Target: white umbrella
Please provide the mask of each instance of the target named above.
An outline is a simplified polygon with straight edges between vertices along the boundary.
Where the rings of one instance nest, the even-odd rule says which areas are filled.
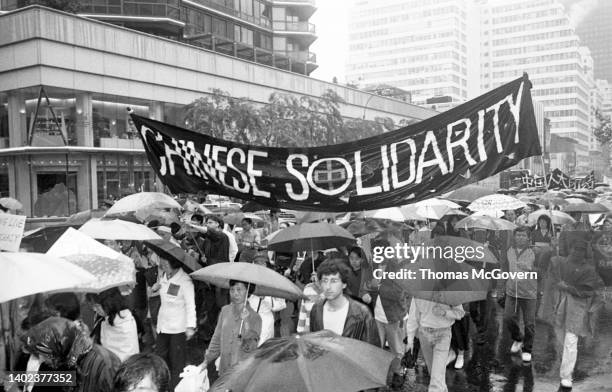
[[[450,211],[452,210],[450,207],[442,205],[437,205],[433,206],[421,206],[417,207],[416,212],[419,215],[424,217],[428,219],[437,220],[441,219],[444,216]]]
[[[449,200],[442,199],[436,198],[430,198],[432,199],[423,200],[413,204],[414,206],[419,207],[426,207],[445,206],[451,208],[451,209],[455,208],[459,208],[462,207],[458,204]]]
[[[375,219],[388,220],[398,222],[403,222],[407,219],[403,212],[399,207],[389,207],[391,208],[386,208],[374,210],[364,211],[358,214],[358,218],[368,218]]]
[[[90,236],[73,228],[68,228],[64,234],[56,241],[45,254],[56,257],[65,257],[75,255],[95,255],[101,257],[119,260],[132,265],[134,264],[133,260],[129,257],[97,241]]]
[[[13,198],[7,197],[3,197],[5,198],[0,198],[0,205],[1,205],[5,208],[11,210],[19,210],[23,208],[23,207],[22,203],[17,200]]]
[[[63,259],[39,253],[11,252],[2,252],[0,256],[0,298],[0,303],[39,293],[63,290],[85,285],[95,282],[95,276],[81,268]]]
[[[149,228],[144,225],[117,219],[113,220],[106,220],[92,219],[83,225],[79,230],[81,232],[95,239],[120,240],[135,240],[139,241],[156,240],[162,239],[159,235]]]
[[[477,199],[471,203],[468,207],[471,211],[494,210],[514,210],[526,207],[526,203],[523,202],[514,197],[506,195],[498,194],[494,194],[492,195],[484,196]]]
[[[181,209],[181,205],[172,197],[163,193],[157,192],[139,192],[125,197],[115,202],[111,208],[106,212],[105,217],[132,213],[137,213],[144,210],[149,211],[156,209],[163,209],[167,208],[172,209]]]

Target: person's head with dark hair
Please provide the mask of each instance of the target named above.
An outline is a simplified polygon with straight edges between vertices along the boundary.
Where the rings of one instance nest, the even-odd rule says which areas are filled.
[[[58,312],[60,317],[66,318],[72,320],[72,321],[77,320],[80,316],[80,303],[78,298],[76,294],[72,293],[57,293],[49,296],[46,301],[48,307]]]
[[[538,217],[536,226],[536,230],[540,230],[543,229],[549,231],[553,230],[552,229],[551,219],[547,214],[543,214]]]
[[[104,291],[98,295],[92,294],[87,294],[87,299],[92,305],[94,311],[99,315],[107,319],[108,323],[112,326],[114,326],[115,317],[123,310],[128,308],[126,299],[116,287]]]
[[[331,301],[337,299],[343,292],[347,285],[350,271],[346,263],[343,259],[329,259],[320,264],[317,270],[317,276],[326,299]]]
[[[229,285],[230,288],[229,291],[231,303],[235,305],[243,305],[248,297],[253,294],[256,288],[256,285],[247,283],[247,282],[236,280],[230,280]]]
[[[170,227],[172,235],[176,235],[181,229],[181,225],[176,222],[172,222],[170,225]]]
[[[351,248],[348,253],[348,258],[351,268],[355,271],[359,271],[366,261],[367,263],[365,254],[362,248],[356,246]]]
[[[171,259],[163,258],[160,257],[160,267],[163,272],[169,277],[172,276],[181,268],[183,264],[179,261],[175,259]]]
[[[387,239],[381,238],[377,238],[373,240],[371,244],[371,248],[379,247],[384,248],[390,247],[390,243]]]
[[[518,226],[514,231],[514,244],[517,248],[522,249],[526,248],[528,246],[530,239],[530,235],[531,231],[529,227],[527,226]]]
[[[200,214],[193,214],[190,219],[192,223],[199,225],[203,225],[204,221],[204,217]]]
[[[0,205],[0,211],[4,212],[4,213],[8,212],[9,209],[5,207],[1,204]]]
[[[253,221],[251,218],[247,217],[246,217],[242,219],[241,224],[243,230],[250,230],[253,226]]]
[[[208,215],[206,219],[206,225],[208,229],[221,230],[223,230],[224,226],[224,222],[222,218],[216,215]]]
[[[170,392],[170,371],[165,361],[157,355],[152,353],[141,353],[129,357],[120,367],[115,375],[113,383],[114,387],[113,392],[149,391],[152,392]]]
[[[158,220],[154,219],[155,220],[152,220],[147,223],[147,227],[152,228],[160,226],[160,222]]]
[[[446,229],[443,223],[444,222],[438,221],[432,231],[431,230],[431,235],[430,235],[432,239],[437,237],[440,236],[446,235]]]

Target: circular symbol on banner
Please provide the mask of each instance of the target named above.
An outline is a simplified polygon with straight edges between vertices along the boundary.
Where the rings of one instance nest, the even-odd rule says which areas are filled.
[[[351,182],[353,177],[353,171],[348,161],[342,158],[335,157],[319,159],[313,162],[310,166],[307,173],[307,180],[310,186],[321,194],[329,196],[337,195],[342,193],[347,189]],[[317,169],[322,163],[326,163],[325,168]],[[327,189],[320,186],[324,184],[327,185]],[[334,165],[334,162],[337,162],[341,165]],[[342,184],[339,186],[336,184]]]

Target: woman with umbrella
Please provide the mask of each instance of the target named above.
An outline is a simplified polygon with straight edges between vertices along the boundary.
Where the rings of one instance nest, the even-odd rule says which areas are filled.
[[[249,353],[256,349],[259,342],[262,325],[261,317],[252,309],[246,300],[248,295],[252,294],[257,287],[253,284],[235,280],[229,281],[230,303],[221,309],[213,336],[206,352],[204,362],[199,366],[203,369],[220,357],[219,376],[223,377],[233,365],[237,363]]]

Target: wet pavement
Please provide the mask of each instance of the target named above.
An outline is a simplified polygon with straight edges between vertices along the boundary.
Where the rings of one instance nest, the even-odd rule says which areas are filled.
[[[572,389],[560,387],[559,371],[562,349],[562,343],[558,339],[554,328],[542,319],[537,320],[532,363],[524,364],[518,355],[510,355],[509,350],[511,339],[502,329],[502,309],[496,304],[496,311],[492,313],[485,343],[481,345],[470,343],[470,353],[466,357],[466,364],[463,370],[456,370],[450,365],[447,371],[447,385],[450,392],[555,392],[559,391],[588,392],[612,392],[612,300],[608,299],[600,314],[597,331],[594,337],[580,339],[578,349],[578,359],[574,374],[574,385]],[[406,383],[402,391],[427,392],[428,376],[422,364],[417,370],[415,383]],[[475,341],[474,325],[471,324],[471,342]]]

